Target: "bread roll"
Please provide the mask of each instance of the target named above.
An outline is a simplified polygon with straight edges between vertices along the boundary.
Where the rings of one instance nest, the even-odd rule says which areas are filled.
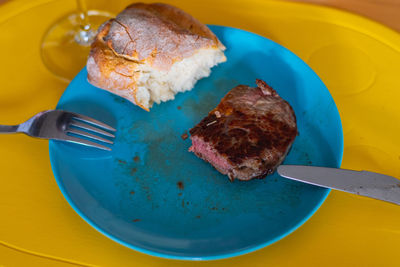
[[[208,28],[190,15],[175,7],[165,4],[149,4],[137,3],[129,6],[115,18],[104,23],[99,29],[91,48],[87,63],[88,81],[93,85],[121,96],[148,111],[154,102],[158,103],[173,99],[176,93],[191,90],[196,82],[201,78],[209,76],[211,67],[227,60],[224,54],[225,47]]]

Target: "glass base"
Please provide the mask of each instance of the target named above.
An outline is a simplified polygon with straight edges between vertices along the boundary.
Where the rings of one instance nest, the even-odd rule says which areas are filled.
[[[81,32],[80,27],[78,14],[74,13],[64,17],[51,26],[44,36],[41,45],[41,57],[46,67],[56,76],[68,82],[72,80],[82,68],[86,65],[86,61],[90,50],[90,42],[81,42],[82,38],[90,38],[95,35],[99,26],[107,20],[115,16],[111,14],[103,11],[92,10],[88,12],[88,20],[91,26],[92,31],[91,33]]]

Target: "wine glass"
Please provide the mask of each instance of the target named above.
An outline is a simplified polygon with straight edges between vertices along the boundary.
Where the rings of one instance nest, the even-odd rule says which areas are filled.
[[[84,67],[90,50],[90,46],[96,34],[98,27],[104,22],[113,17],[113,15],[105,11],[89,10],[88,12],[85,0],[77,0],[77,11],[62,18],[52,25],[45,34],[41,43],[41,57],[46,67],[55,75],[68,82],[73,79],[76,74]]]

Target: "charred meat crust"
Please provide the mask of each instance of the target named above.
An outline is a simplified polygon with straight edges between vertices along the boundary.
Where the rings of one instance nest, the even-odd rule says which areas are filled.
[[[214,167],[233,179],[247,180],[255,178],[261,178],[273,172],[285,157],[297,134],[296,118],[293,110],[289,103],[281,98],[276,92],[262,80],[257,80],[257,88],[240,85],[234,88],[225,96],[217,107],[213,110],[198,124],[190,130],[191,138],[196,136],[209,145],[222,157],[230,163],[230,169],[227,173],[222,172],[220,168],[211,162]],[[208,157],[194,147],[190,149],[198,156],[207,161]]]

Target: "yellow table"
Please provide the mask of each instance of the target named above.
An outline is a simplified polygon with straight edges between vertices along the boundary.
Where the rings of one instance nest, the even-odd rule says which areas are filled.
[[[205,23],[232,26],[261,34],[287,47],[308,63],[320,76],[332,93],[342,117],[345,139],[343,168],[364,169],[400,177],[400,106],[400,36],[388,28],[354,15],[331,9],[303,4],[256,0],[245,1],[233,0],[204,0],[200,1],[167,1],[184,9]],[[73,264],[103,266],[154,266],[187,265],[195,263],[160,259],[133,251],[110,240],[93,229],[76,214],[63,197],[52,175],[49,160],[47,142],[20,135],[5,135],[0,137],[1,172],[0,187],[0,266],[69,266]],[[231,264],[237,266],[400,266],[397,254],[400,247],[400,207],[340,192],[332,192],[318,212],[297,231],[275,244],[250,254],[231,259],[195,264],[214,265]],[[5,124],[15,124],[42,110],[54,108],[67,84],[52,76],[44,67],[39,57],[39,44],[46,29],[57,19],[74,9],[74,1],[35,0],[31,1],[13,1],[0,6],[0,45],[2,53],[0,71],[0,123]],[[117,13],[127,5],[130,1],[120,1],[108,5],[106,0],[89,2],[89,8],[97,8]]]

